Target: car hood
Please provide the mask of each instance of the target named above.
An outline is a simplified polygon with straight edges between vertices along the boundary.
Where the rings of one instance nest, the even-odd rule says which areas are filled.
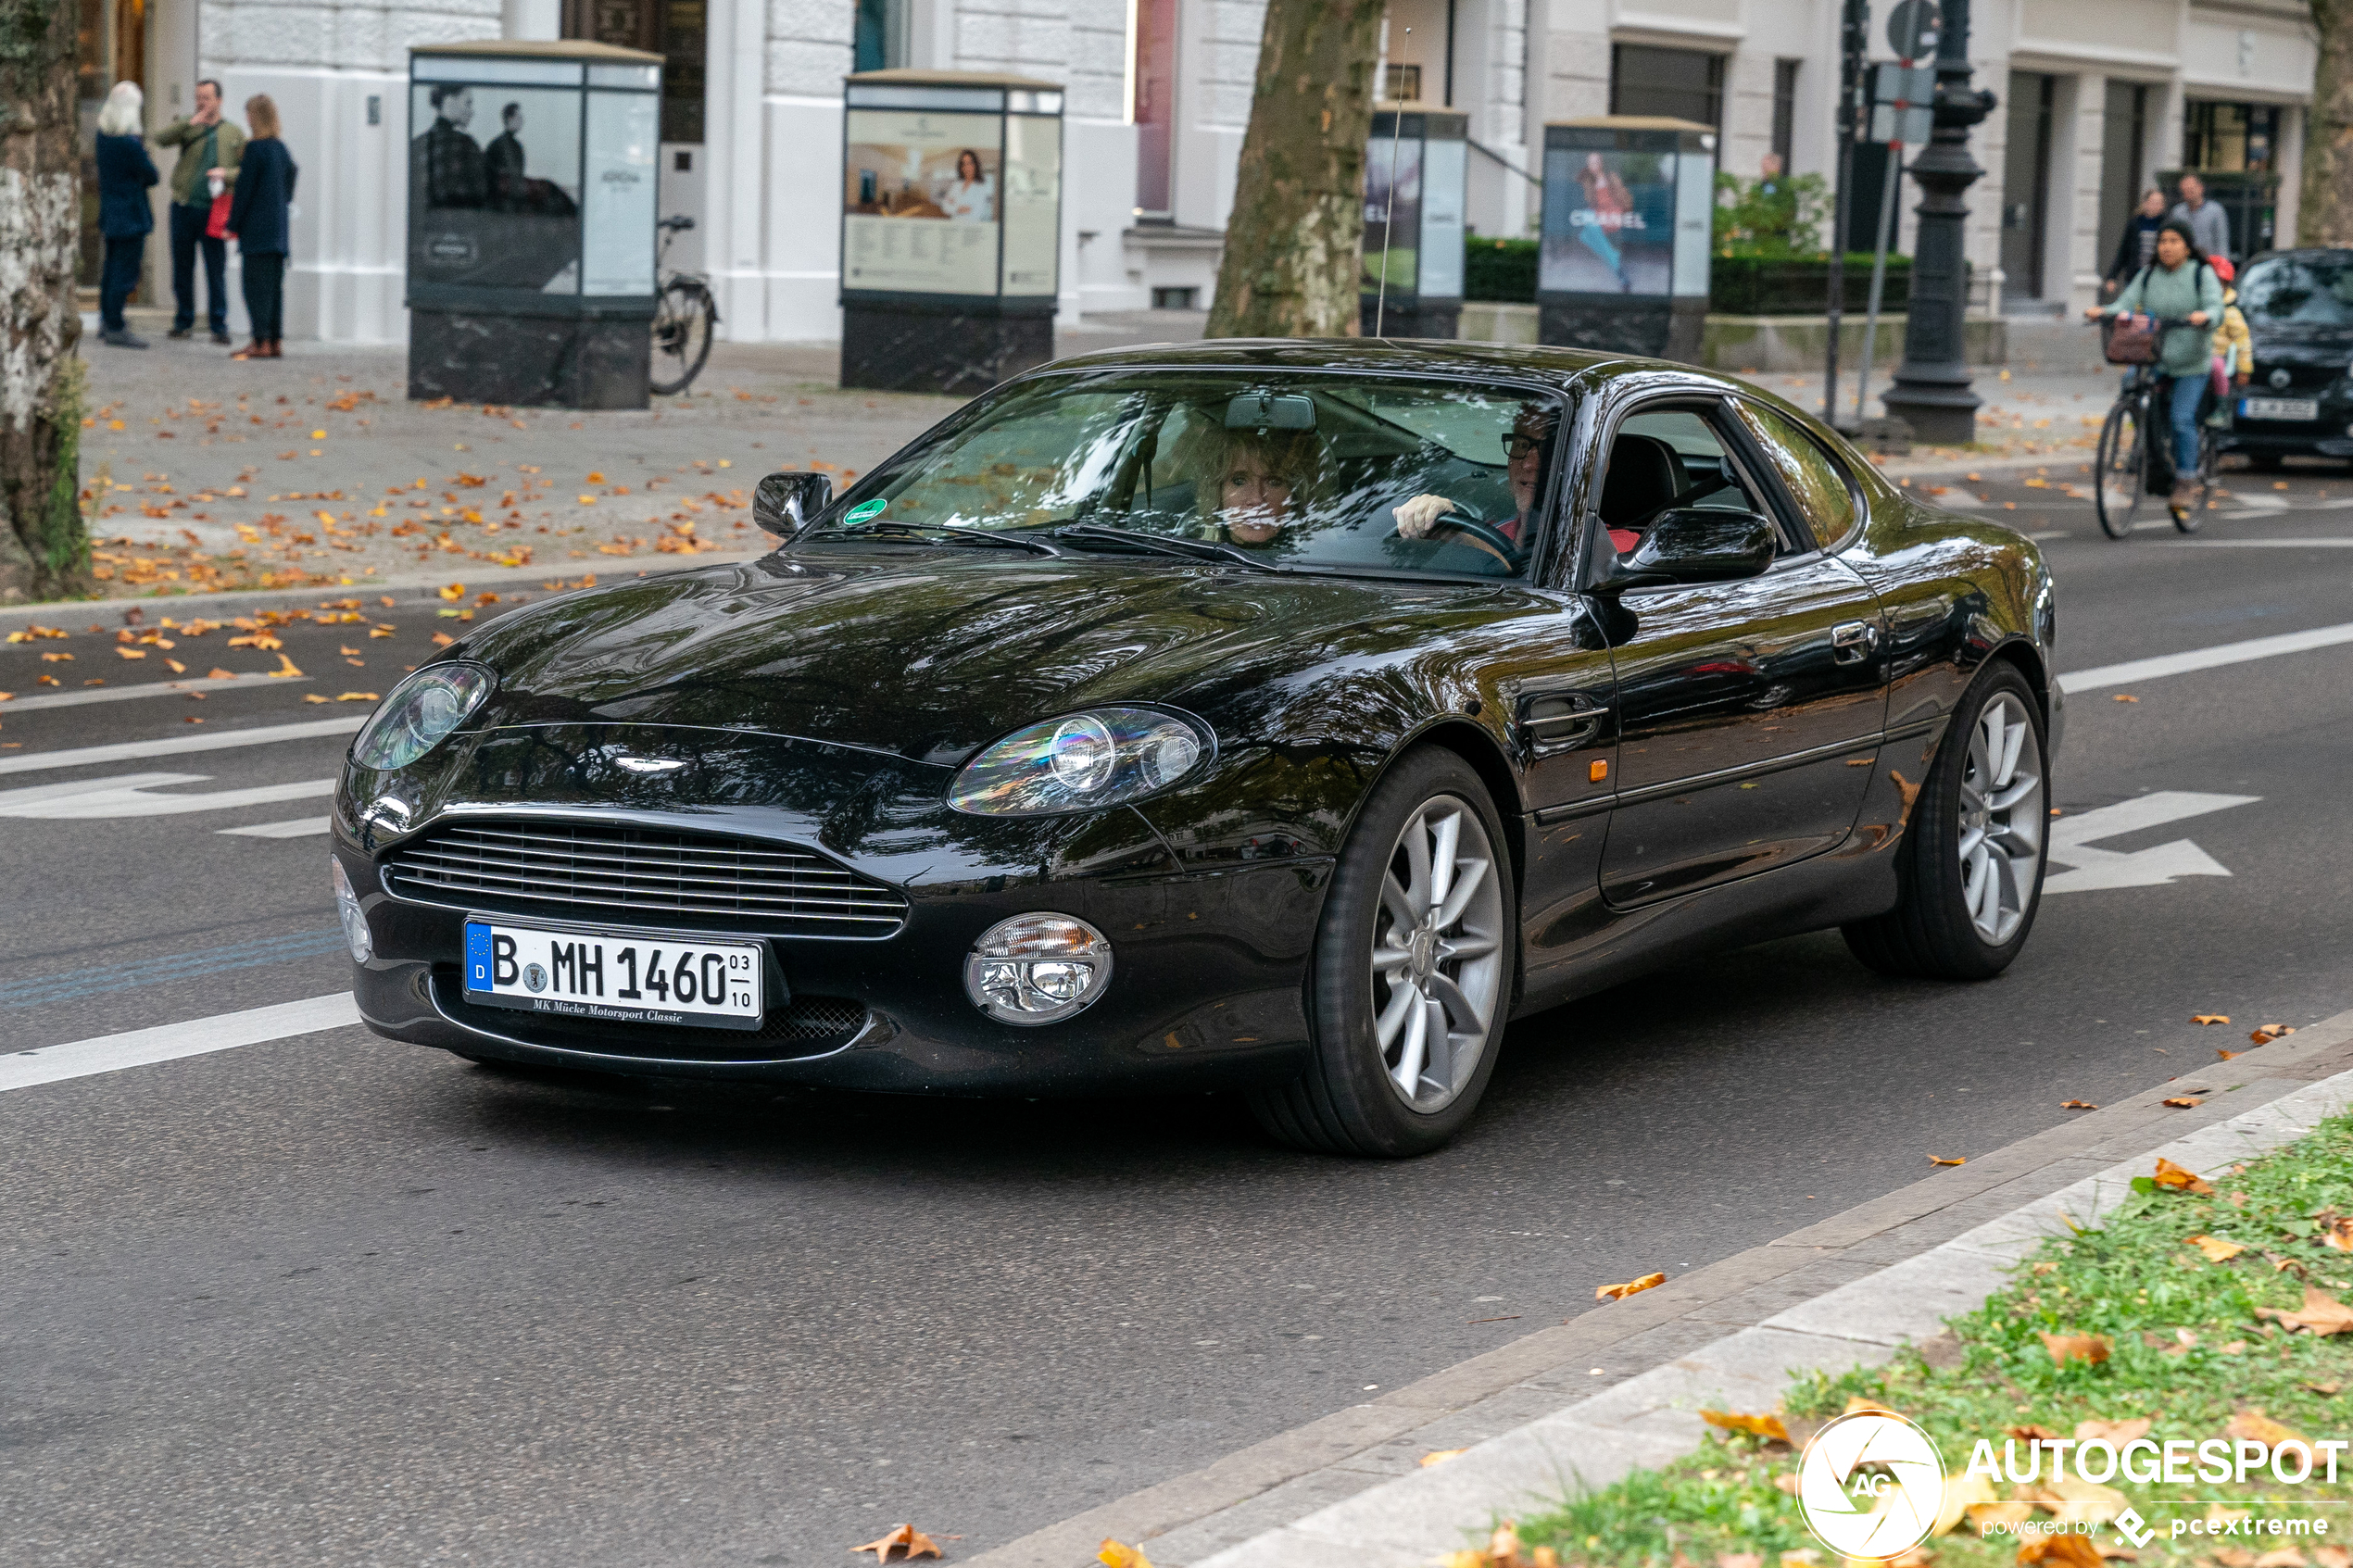
[[[1101,556],[1058,559],[1000,551],[866,548],[785,554],[575,593],[500,619],[454,650],[497,670],[500,690],[476,725],[608,721],[754,729],[952,766],[1009,729],[1077,708],[1116,701],[1170,702],[1211,716],[1222,692],[1264,689],[1336,659],[1357,666],[1403,659],[1454,628],[1552,608],[1505,585],[1246,573],[1173,560]]]

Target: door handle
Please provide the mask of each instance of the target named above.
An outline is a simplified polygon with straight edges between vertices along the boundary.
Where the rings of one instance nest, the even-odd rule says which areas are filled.
[[[1840,623],[1832,629],[1833,662],[1840,664],[1859,663],[1868,658],[1878,638],[1878,629],[1874,623],[1864,621]]]
[[[1540,758],[1575,749],[1598,737],[1607,710],[1604,706],[1581,694],[1539,694],[1523,696],[1518,703],[1516,724],[1523,744],[1531,757]]]

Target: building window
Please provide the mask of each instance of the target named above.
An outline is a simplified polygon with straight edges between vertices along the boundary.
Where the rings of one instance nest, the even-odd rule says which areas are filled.
[[[864,71],[896,68],[905,65],[906,0],[857,0],[854,22],[854,70]]]
[[[1611,114],[1671,117],[1720,129],[1724,56],[1712,53],[1619,44],[1613,48],[1610,107]]]
[[[1173,167],[1178,0],[1134,0],[1135,32],[1130,114],[1138,133],[1138,169],[1136,217],[1147,220],[1168,222],[1173,217]]]
[[[1198,288],[1194,286],[1154,286],[1151,291],[1152,309],[1194,310],[1198,308]]]
[[[2183,168],[2216,172],[2269,172],[2274,163],[2278,112],[2272,106],[2194,100],[2185,106]]]
[[[1775,64],[1771,150],[1778,158],[1783,172],[1791,171],[1793,165],[1793,147],[1798,78],[1802,61],[1797,59],[1778,59]]]
[[[565,38],[590,40],[663,55],[661,138],[665,142],[699,143],[704,139],[707,0],[563,0],[560,27]]]
[[[1398,102],[1419,102],[1421,95],[1422,67],[1417,64],[1392,63],[1386,65],[1383,93],[1384,99]]]

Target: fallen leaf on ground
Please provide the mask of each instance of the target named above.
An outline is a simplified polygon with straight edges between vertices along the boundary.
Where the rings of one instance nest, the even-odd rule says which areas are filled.
[[[316,704],[326,704],[333,700],[322,695],[315,693],[304,694],[303,699],[306,703]]]
[[[1595,1299],[1622,1299],[1628,1296],[1655,1287],[1665,1283],[1667,1276],[1664,1271],[1646,1274],[1622,1284],[1603,1286],[1596,1288]]]
[[[118,646],[115,650],[119,657],[127,659],[135,660],[144,659],[146,656],[144,650]]]
[[[2314,1557],[2319,1568],[2353,1568],[2353,1550],[2332,1545],[2324,1545],[2314,1548]]]
[[[379,694],[371,692],[348,691],[341,694],[336,697],[335,701],[369,701],[372,702],[381,700]]]
[[[1931,1155],[1928,1157],[1931,1164],[1941,1166],[1958,1166],[1965,1163],[1965,1157],[1940,1157]]]
[[[207,679],[235,679],[235,673],[220,667],[215,667],[208,672]]]
[[[269,673],[274,677],[299,677],[304,673],[284,653],[280,653],[281,668]]]
[[[1799,1477],[1795,1472],[1787,1472],[1775,1475],[1774,1482],[1776,1488],[1793,1497],[1796,1496],[1799,1486]]]
[[[2121,703],[2138,703],[2140,699],[2135,696],[2121,694],[2116,694],[2111,700]]]
[[[1790,1442],[1791,1436],[1778,1413],[1747,1414],[1702,1409],[1699,1412],[1705,1422],[1721,1429],[1744,1433],[1774,1441]]]
[[[2300,1328],[2310,1334],[2324,1336],[2353,1332],[2353,1310],[2338,1300],[2327,1291],[2308,1284],[2304,1287],[2304,1300],[2300,1309],[2294,1311],[2265,1307],[2255,1308],[2255,1315],[2259,1319],[2271,1319],[2292,1329]]]
[[[2160,1156],[2156,1162],[2153,1180],[2158,1187],[2184,1191],[2195,1194],[2210,1195],[2213,1190],[2210,1184],[2192,1172]]]
[[[2020,1564],[2040,1563],[2058,1568],[2104,1568],[2104,1559],[2090,1537],[2070,1532],[2060,1532],[2035,1536],[2023,1541],[2014,1561]]]
[[[2217,1053],[2218,1059],[2228,1061],[2235,1059],[2241,1052],[2218,1047]]]
[[[1998,1499],[1991,1480],[1983,1474],[1969,1475],[1948,1475],[1944,1480],[1939,1513],[1931,1533],[1938,1536],[1951,1534],[1972,1505],[1994,1503]]]
[[[2108,1361],[2113,1344],[2108,1336],[2093,1334],[2056,1335],[2043,1331],[2039,1336],[2055,1362],[2063,1365],[2071,1361],[2082,1361],[2091,1365]]]
[[[1761,1554],[1750,1552],[1736,1553],[1725,1552],[1718,1554],[1714,1568],[1763,1568],[1763,1560]]]
[[[2192,1015],[2190,1022],[2199,1025],[2210,1025],[2226,1024],[2231,1022],[2229,1015],[2214,1014]]]
[[[2008,1436],[2022,1441],[2055,1440],[2061,1438],[2060,1433],[2037,1424],[2009,1425],[2005,1429]]]
[[[2291,1546],[2283,1546],[2255,1556],[2250,1568],[2308,1568],[2308,1561],[2297,1548]]]
[[[2265,1043],[2296,1033],[2296,1027],[2276,1023],[2267,1023],[2258,1027],[2248,1037],[2255,1042]]]
[[[2161,1103],[2168,1108],[2185,1109],[2196,1108],[2204,1103],[2202,1098],[2192,1096],[2179,1096],[2164,1098]]]
[[[2322,1397],[2333,1398],[2340,1391],[2342,1386],[2335,1382],[2306,1382],[2300,1385],[2305,1390]],[[2348,1562],[2347,1568],[2353,1568],[2353,1562]]]
[[[462,598],[466,593],[465,585],[460,583],[451,583],[438,590],[438,594],[441,598],[447,601],[455,601]]]
[[[2073,1434],[2078,1441],[2105,1440],[2120,1446],[2145,1436],[2153,1426],[2153,1418],[2140,1417],[2113,1421],[2088,1419],[2078,1423]]]
[[[2222,1262],[2246,1249],[2245,1246],[2206,1235],[2196,1235],[2186,1238],[2185,1244],[2195,1247],[2212,1261]]]
[[[1988,1526],[2020,1523],[2032,1516],[2035,1507],[2032,1502],[2014,1500],[1970,1504],[1965,1511],[1982,1536],[1994,1532]]]
[[[2234,1414],[2226,1424],[2225,1435],[2233,1438],[2259,1441],[2275,1449],[2284,1446],[2307,1449],[2309,1456],[2309,1438],[2271,1417],[2259,1408],[2251,1408]]]
[[[1420,1467],[1428,1468],[1457,1457],[1468,1449],[1459,1448],[1429,1451],[1421,1456],[1418,1462]]]
[[[1106,1538],[1101,1544],[1097,1554],[1097,1562],[1106,1568],[1152,1568],[1149,1559],[1139,1549],[1114,1539]]]
[[[457,639],[447,633],[435,632],[433,635],[431,640],[437,646],[448,646],[455,643]]]
[[[903,1553],[897,1561],[910,1561],[918,1556],[940,1558],[944,1555],[935,1542],[909,1524],[901,1524],[875,1540],[850,1549],[852,1554],[869,1551],[875,1552],[878,1563],[892,1561],[892,1551],[898,1550]]]
[[[2073,1099],[2063,1102],[2062,1109],[2076,1110],[2095,1110],[2099,1109],[2095,1103],[2084,1101],[2078,1099]]]

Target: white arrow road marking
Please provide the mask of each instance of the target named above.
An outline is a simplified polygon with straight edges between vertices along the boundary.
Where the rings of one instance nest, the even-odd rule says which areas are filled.
[[[2091,842],[2254,802],[2261,797],[2170,791],[2160,792],[2050,822],[2048,856],[2052,863],[2078,868],[2057,875],[2046,875],[2042,891],[2049,894],[2162,884],[2185,875],[2229,876],[2233,874],[2190,840],[2178,840],[2139,851],[2119,852],[2089,847]]]
[[[331,830],[331,818],[326,815],[263,823],[215,831],[222,834],[274,839],[283,839],[326,834]]]
[[[360,1020],[351,993],[340,992],[311,998],[157,1027],[0,1055],[0,1092],[120,1070],[356,1024]]]
[[[177,734],[162,738],[0,757],[0,774],[132,760],[354,733],[365,724],[369,715],[357,714],[323,720],[248,729]]]
[[[336,781],[324,779],[180,796],[148,794],[157,787],[204,783],[209,776],[166,773],[143,773],[0,791],[0,818],[84,820],[157,816],[319,797],[333,794]]]

